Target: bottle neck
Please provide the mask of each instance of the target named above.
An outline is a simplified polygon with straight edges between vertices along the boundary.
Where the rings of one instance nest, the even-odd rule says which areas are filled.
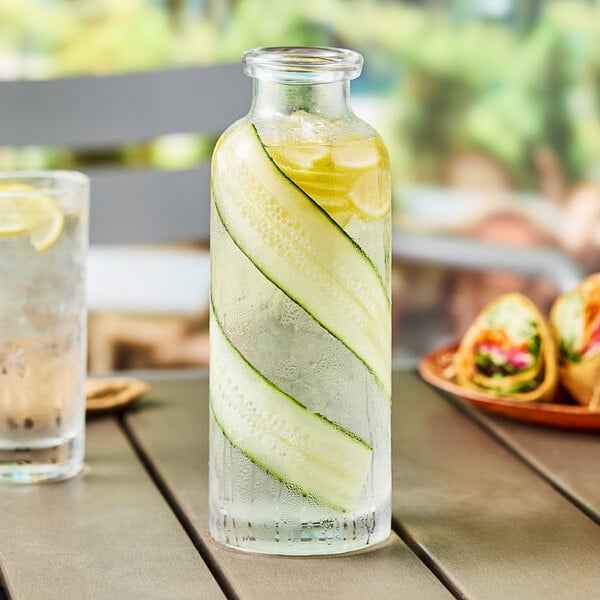
[[[352,114],[349,102],[350,92],[349,80],[345,80],[326,83],[297,85],[293,84],[254,79],[253,92],[252,113],[259,118],[274,118],[288,115],[298,111],[302,111],[328,119],[341,119]]]

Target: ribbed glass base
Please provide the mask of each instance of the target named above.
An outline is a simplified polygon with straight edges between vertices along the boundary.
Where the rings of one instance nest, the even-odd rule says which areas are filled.
[[[66,479],[75,475],[80,472],[83,466],[84,445],[83,436],[78,436],[60,444],[56,444],[32,447],[21,447],[10,449],[0,448],[0,483],[34,483]]]

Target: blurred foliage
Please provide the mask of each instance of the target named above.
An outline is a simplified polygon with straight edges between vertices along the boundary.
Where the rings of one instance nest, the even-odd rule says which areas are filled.
[[[536,188],[536,156],[543,151],[556,155],[571,182],[590,175],[600,165],[600,8],[597,2],[570,0],[514,0],[510,11],[496,16],[475,9],[487,3],[480,1],[431,2],[426,9],[414,3],[368,0],[93,0],[0,0],[0,77],[49,77],[112,73],[187,65],[238,62],[244,49],[264,45],[345,45],[364,53],[367,66],[357,88],[381,101],[383,135],[389,145],[397,181],[441,183],[448,159],[466,149],[482,151],[502,165],[517,188]],[[204,139],[193,149],[185,140],[163,141],[163,149],[127,150],[122,155],[134,161],[145,155],[172,168],[171,152],[186,164],[208,148]],[[24,150],[28,162],[40,161],[34,150]]]
[[[342,0],[310,0],[310,19],[336,23],[336,34],[345,42],[388,64],[391,76],[397,81],[398,119],[391,146],[404,148],[398,154],[402,164],[395,163],[401,176],[412,181],[439,182],[443,176],[444,165],[449,156],[466,148],[482,150],[501,162],[518,188],[535,187],[535,160],[537,152],[549,150],[557,156],[569,178],[573,181],[590,174],[600,162],[600,8],[596,2],[542,1],[536,20],[522,8],[536,3],[523,0],[514,2],[515,12],[501,21],[474,15],[457,23],[450,6],[458,3],[443,3],[445,10],[425,10],[396,3],[346,2]],[[514,16],[525,16],[526,24],[513,21]]]

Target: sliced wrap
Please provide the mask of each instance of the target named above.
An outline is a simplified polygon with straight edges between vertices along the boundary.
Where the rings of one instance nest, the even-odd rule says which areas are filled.
[[[600,409],[600,272],[586,278],[574,289],[558,297],[552,306],[550,317],[558,348],[558,371],[560,381],[576,401],[593,409]]]
[[[553,401],[557,383],[556,347],[547,322],[536,306],[526,297],[518,293],[510,293],[497,298],[482,310],[464,336],[454,357],[454,363],[457,380],[460,385],[516,401]]]

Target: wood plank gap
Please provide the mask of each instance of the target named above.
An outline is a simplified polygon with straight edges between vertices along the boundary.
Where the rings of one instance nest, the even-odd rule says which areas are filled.
[[[5,580],[2,573],[1,568],[0,571],[0,600],[11,600],[11,595],[8,589],[7,589]]]
[[[436,560],[420,545],[400,523],[395,517],[392,517],[392,527],[395,532],[410,549],[430,571],[446,588],[457,600],[470,600],[468,596],[461,590],[457,584]]]
[[[205,543],[195,530],[191,522],[179,504],[170,488],[152,462],[126,421],[123,415],[118,415],[117,420],[125,436],[131,445],[139,460],[180,523],[223,592],[229,600],[241,600],[240,596],[235,592],[221,568],[211,555]]]
[[[493,427],[483,418],[478,414],[477,409],[465,404],[459,400],[444,392],[437,390],[443,398],[464,414],[506,450],[569,502],[594,522],[595,524],[600,525],[600,516],[595,513],[575,496],[565,489],[534,459],[526,456],[506,437]]]

